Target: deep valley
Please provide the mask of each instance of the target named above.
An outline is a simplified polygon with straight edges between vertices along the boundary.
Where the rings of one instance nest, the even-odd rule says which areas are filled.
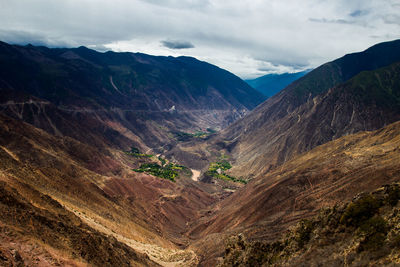
[[[400,264],[400,79],[400,40],[377,44],[361,52],[346,55],[306,73],[279,92],[268,98],[228,71],[194,58],[153,56],[140,53],[97,52],[87,48],[48,48],[43,46],[0,44],[0,266],[344,266],[396,266]]]

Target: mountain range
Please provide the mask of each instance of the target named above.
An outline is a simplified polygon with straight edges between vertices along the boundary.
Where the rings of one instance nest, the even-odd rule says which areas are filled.
[[[111,52],[101,53],[82,47],[74,49],[50,49],[45,47],[25,46],[13,46],[0,42],[0,60],[5,63],[0,65],[0,81],[2,93],[1,99],[3,112],[15,118],[22,119],[53,134],[66,135],[81,141],[98,145],[104,141],[120,148],[129,148],[132,144],[145,150],[156,149],[160,152],[173,134],[177,132],[194,132],[212,128],[219,129],[245,114],[266,98],[249,86],[239,78],[228,72],[210,64],[187,57],[159,57],[136,53],[117,53]],[[99,130],[105,133],[98,138],[94,137]],[[80,125],[84,125],[84,129],[80,129]]]
[[[202,266],[320,265],[325,266],[398,264],[400,243],[396,239],[399,235],[400,123],[400,40],[378,44],[362,52],[350,54],[314,69],[268,99],[236,76],[211,64],[187,57],[159,57],[136,53],[97,52],[84,47],[70,49],[0,44],[0,265],[9,266]]]
[[[307,70],[305,71],[297,72],[293,73],[273,74],[269,74],[253,79],[249,80],[245,80],[249,85],[263,94],[267,97],[270,97],[276,94],[290,84],[296,80],[302,77],[312,70]]]
[[[399,80],[400,41],[396,41],[378,44],[362,52],[347,55],[339,59],[322,65],[290,85],[278,94],[263,103],[244,119],[237,121],[222,131],[219,140],[215,140],[215,144],[230,153],[235,161],[232,173],[238,176],[252,177],[265,172],[289,160],[295,155],[303,153],[317,146],[345,135],[368,130],[375,130],[399,119]]]

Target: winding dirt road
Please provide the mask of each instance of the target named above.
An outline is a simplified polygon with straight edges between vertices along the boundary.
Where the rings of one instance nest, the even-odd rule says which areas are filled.
[[[200,176],[201,172],[197,170],[191,169],[192,173],[193,173],[192,178],[192,180],[197,181],[198,181],[198,180]]]

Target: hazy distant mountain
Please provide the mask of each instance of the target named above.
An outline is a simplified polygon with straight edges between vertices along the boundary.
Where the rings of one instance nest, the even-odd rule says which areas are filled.
[[[273,74],[269,74],[250,80],[245,80],[248,84],[263,94],[267,97],[271,97],[283,89],[291,83],[296,80],[302,77],[312,70],[307,70],[301,72],[293,73]]]

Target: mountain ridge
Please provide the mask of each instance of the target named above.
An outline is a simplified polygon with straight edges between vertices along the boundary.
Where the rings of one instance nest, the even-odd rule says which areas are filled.
[[[159,57],[136,53],[122,53],[110,52],[100,53],[84,47],[70,49],[27,46],[13,46],[0,42],[0,89],[2,93],[1,100],[4,113],[18,119],[22,119],[53,134],[66,135],[87,142],[92,142],[72,129],[86,128],[93,140],[104,139],[96,143],[106,142],[123,149],[128,149],[132,146],[139,147],[147,151],[154,149],[161,153],[166,145],[177,143],[176,132],[189,132],[204,131],[208,128],[218,129],[227,125],[243,115],[262,101],[264,97],[236,76],[211,64],[186,57]],[[52,112],[43,112],[43,105],[35,106],[31,99],[41,102],[49,101],[51,105],[46,105]],[[65,128],[59,121],[70,121],[74,127]],[[93,138],[99,130],[106,133],[101,137]],[[17,103],[29,102],[25,106]]]
[[[348,94],[357,109],[350,105],[344,91],[340,89],[341,86],[358,88],[362,83],[360,78],[351,85],[349,81],[330,86],[337,78],[333,77],[346,76],[336,70],[334,75],[329,74],[329,79],[325,80],[320,74],[338,66],[338,64],[327,63],[309,73],[293,83],[276,95],[254,109],[245,119],[239,120],[226,128],[212,141],[218,149],[223,149],[231,154],[235,163],[231,171],[234,176],[254,177],[255,173],[265,171],[272,167],[277,166],[291,158],[296,154],[304,152],[316,146],[345,134],[353,133],[362,130],[375,130],[398,119],[398,109],[391,110],[383,105],[390,104],[393,109],[393,100],[399,95],[392,95],[382,89],[381,106],[372,96],[368,99],[352,96],[356,91]],[[396,56],[400,58],[400,40],[371,47],[363,52],[343,57],[333,62],[345,62],[354,57],[361,57],[360,61],[365,61],[365,57],[378,57],[379,52],[383,52],[387,57],[380,57],[379,62],[396,62]],[[386,79],[386,86],[394,86],[398,91],[398,64],[393,68],[386,66],[386,70],[381,71],[382,79]],[[372,86],[381,83],[377,76],[378,68],[363,74],[359,71],[358,76],[370,76],[366,83],[370,83],[369,90],[373,91]],[[321,106],[322,101],[328,101],[325,97],[331,95],[330,106],[325,106],[323,113],[315,109]],[[308,91],[310,84],[322,84],[323,86],[314,92]],[[361,106],[369,107],[371,110],[368,116],[362,116],[363,112]],[[391,45],[395,46],[388,51],[396,50],[397,54],[387,55],[386,48]],[[357,125],[350,119],[353,113],[357,115],[359,121]],[[303,90],[307,90],[298,98],[298,93]],[[335,116],[342,113],[342,121]],[[370,63],[371,66],[378,66],[378,63]],[[384,109],[389,112],[386,119]],[[351,121],[350,125],[344,130],[346,124]],[[323,127],[316,127],[324,121]],[[393,72],[390,77],[385,72]],[[338,91],[342,93],[332,93]]]
[[[291,83],[307,74],[310,70],[306,70],[301,72],[288,73],[278,74],[269,74],[250,80],[245,80],[248,84],[268,97],[271,97],[276,94],[287,86]]]

